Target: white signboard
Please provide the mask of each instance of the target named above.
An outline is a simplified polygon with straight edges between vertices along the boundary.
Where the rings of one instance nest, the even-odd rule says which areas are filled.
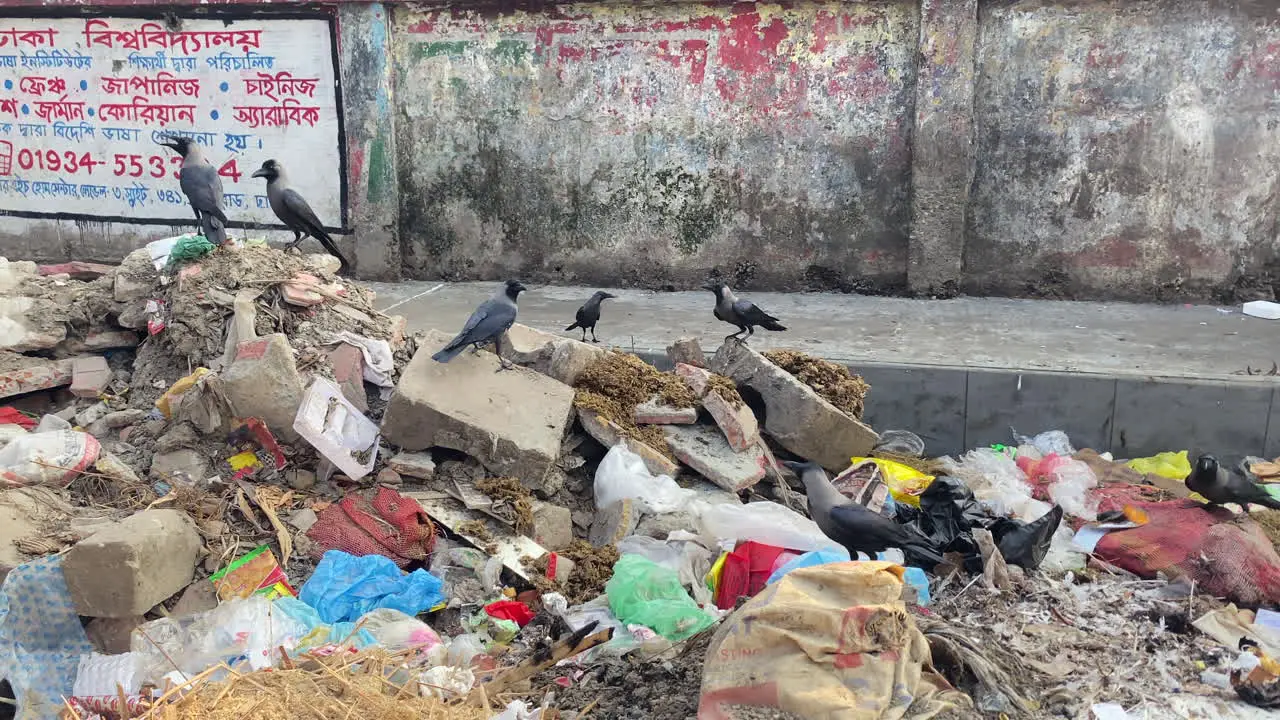
[[[82,17],[43,19],[0,18],[0,215],[193,225],[194,216],[176,178],[181,158],[155,141],[172,132],[192,137],[223,178],[225,210],[233,225],[280,226],[267,204],[264,179],[250,177],[265,159],[274,158],[287,168],[292,185],[307,199],[324,224],[336,231],[345,226],[342,140],[333,43],[329,20],[312,18],[215,20],[180,18],[176,24],[139,18]]]

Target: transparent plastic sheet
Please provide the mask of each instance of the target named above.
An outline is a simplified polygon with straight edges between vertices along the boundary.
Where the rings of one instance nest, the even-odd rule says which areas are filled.
[[[655,476],[646,467],[641,457],[620,444],[610,449],[596,470],[594,481],[594,495],[597,509],[606,508],[623,499],[632,498],[640,500],[651,513],[667,513],[684,510],[696,496],[695,492],[680,487],[670,476],[662,475]]]
[[[1072,445],[1067,434],[1060,430],[1053,430],[1042,432],[1032,437],[1020,436],[1015,429],[1012,433],[1016,442],[1020,445],[1030,445],[1035,447],[1043,457],[1052,454],[1069,457],[1075,454],[1076,450]]]
[[[749,540],[797,551],[824,550],[848,553],[845,549],[826,536],[813,521],[780,504],[769,501],[741,505],[727,504],[706,505],[701,503],[698,507],[698,528],[703,535],[721,541],[727,540],[738,541]]]

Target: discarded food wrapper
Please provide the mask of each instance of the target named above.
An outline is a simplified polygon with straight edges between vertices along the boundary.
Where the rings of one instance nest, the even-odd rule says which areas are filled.
[[[272,599],[284,597],[296,597],[297,593],[288,582],[287,576],[281,567],[269,546],[263,545],[234,561],[226,567],[213,574],[210,578],[216,589],[220,600],[226,601],[235,598],[245,598],[256,595]]]
[[[1192,471],[1188,456],[1188,451],[1184,450],[1177,452],[1164,452],[1153,456],[1133,459],[1127,462],[1126,465],[1138,472],[1145,474],[1153,474],[1174,480],[1183,481]]]
[[[288,462],[276,439],[264,422],[257,418],[249,418],[244,420],[228,435],[228,442],[235,446],[255,445],[270,454],[276,470],[283,470]]]
[[[895,501],[918,507],[920,503],[919,496],[934,480],[935,476],[926,474],[896,461],[879,458],[852,457],[851,462],[856,466],[867,462],[874,463],[880,471],[880,475],[887,485]]]
[[[340,470],[353,480],[357,480],[371,473],[377,458],[379,435],[379,428],[345,398],[337,385],[327,378],[316,377],[304,396],[293,425],[294,429]]]

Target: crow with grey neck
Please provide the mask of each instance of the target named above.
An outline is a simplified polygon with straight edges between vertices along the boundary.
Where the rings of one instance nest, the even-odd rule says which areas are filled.
[[[260,168],[252,173],[251,177],[266,179],[268,201],[274,213],[295,235],[294,241],[287,246],[286,250],[294,248],[308,236],[316,239],[328,253],[338,258],[341,264],[339,273],[343,273],[349,268],[349,264],[323,226],[315,213],[303,197],[295,190],[290,187],[289,180],[285,170],[279,162],[273,159],[267,159]]]
[[[492,342],[499,357],[500,370],[508,369],[513,366],[501,356],[501,337],[515,322],[517,314],[517,298],[519,293],[527,289],[517,280],[508,280],[501,289],[477,308],[467,321],[460,333],[431,358],[437,362],[446,363],[463,352],[469,344],[477,353],[481,347]]]
[[[595,332],[596,325],[600,318],[601,310],[601,303],[606,299],[616,298],[616,296],[604,291],[597,291],[577,310],[575,322],[564,330],[582,329],[582,341],[586,342],[586,332],[590,328],[593,343],[598,343]]]
[[[201,150],[190,138],[183,136],[168,136],[159,143],[174,150],[183,158],[179,173],[180,188],[187,197],[195,214],[200,231],[208,241],[217,246],[227,242],[226,231],[228,220],[223,209],[223,186],[216,169],[205,159]]]
[[[721,321],[737,326],[739,331],[727,336],[725,340],[734,339],[742,343],[754,334],[754,327],[759,326],[771,331],[785,331],[787,328],[780,324],[777,318],[770,315],[748,300],[738,298],[725,283],[712,282],[702,286],[715,294],[714,316]],[[741,337],[745,331],[747,337]]]
[[[1244,512],[1248,514],[1250,504],[1262,505],[1272,509],[1280,509],[1280,501],[1273,497],[1263,488],[1239,474],[1220,466],[1215,456],[1205,454],[1198,457],[1194,469],[1185,482],[1187,488],[1198,493],[1213,504],[1235,503],[1240,505]]]
[[[785,465],[799,476],[805,487],[810,515],[825,535],[845,547],[855,559],[858,552],[864,552],[873,558],[877,552],[896,547],[903,551],[908,565],[930,570],[943,561],[942,555],[925,538],[918,535],[909,527],[882,516],[850,500],[836,489],[821,466],[811,461],[803,462],[783,461]]]

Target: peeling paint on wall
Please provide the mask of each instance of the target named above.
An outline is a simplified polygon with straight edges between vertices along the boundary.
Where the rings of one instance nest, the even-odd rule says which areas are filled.
[[[462,9],[428,10],[400,7],[395,13],[399,161],[402,193],[402,230],[410,274],[490,279],[519,273],[537,280],[683,285],[715,272],[741,283],[793,289],[809,286],[872,290],[898,289],[905,281],[910,123],[914,98],[914,51],[918,17],[913,3],[879,3],[564,5],[538,12],[489,13]]]

